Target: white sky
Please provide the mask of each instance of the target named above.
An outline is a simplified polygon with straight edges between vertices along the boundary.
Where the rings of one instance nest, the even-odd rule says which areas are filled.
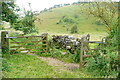
[[[16,0],[16,4],[19,6],[21,7],[19,8],[24,8],[29,9],[28,4],[29,3],[31,3],[31,7],[33,11],[39,11],[44,9],[45,8],[53,7],[55,4],[62,4],[67,3],[71,3],[79,1],[80,0]]]
[[[45,9],[45,8],[49,9],[47,8],[52,7],[55,5],[60,4],[70,3],[70,4],[74,2],[83,1],[110,1],[108,0],[15,0],[16,4],[23,10],[24,7],[26,10],[30,10],[29,9],[28,3],[31,3],[31,7],[33,11],[40,11]],[[120,1],[118,0],[111,0],[114,1]],[[21,14],[23,14],[22,10],[20,13]]]

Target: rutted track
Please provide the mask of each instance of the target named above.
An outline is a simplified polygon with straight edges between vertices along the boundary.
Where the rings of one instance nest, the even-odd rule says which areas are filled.
[[[53,66],[61,70],[73,70],[79,68],[79,64],[71,63],[66,63],[59,60],[55,58],[49,57],[41,57],[34,54],[29,54],[27,55],[31,55],[35,56],[43,61],[47,62],[49,64],[47,65]]]

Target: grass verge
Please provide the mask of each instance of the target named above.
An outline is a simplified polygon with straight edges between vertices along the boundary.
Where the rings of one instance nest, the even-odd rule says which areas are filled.
[[[58,69],[54,66],[50,66],[45,62],[42,61],[35,56],[28,55],[24,54],[21,54],[17,55],[11,55],[5,59],[4,57],[4,61],[8,63],[4,63],[4,65],[9,66],[8,67],[6,71],[5,69],[3,72],[4,76],[2,77],[7,78],[88,78],[92,77],[78,70],[71,71],[69,70],[62,70]],[[6,66],[2,66],[4,67]]]

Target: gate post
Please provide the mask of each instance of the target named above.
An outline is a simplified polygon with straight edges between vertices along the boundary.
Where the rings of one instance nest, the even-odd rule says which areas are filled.
[[[80,63],[79,68],[82,69],[83,67],[83,59],[84,47],[84,43],[82,38],[81,41],[81,45],[80,58]]]
[[[91,49],[89,48],[88,44],[90,44],[86,41],[89,41],[90,37],[90,35],[88,33],[87,35],[83,35],[81,39],[81,45],[80,58],[80,69],[82,69],[84,65],[85,62],[87,62],[83,60],[85,54],[83,53]]]
[[[45,48],[46,53],[48,50],[48,46],[47,41],[48,33],[43,33],[42,36],[42,42],[43,46],[42,44],[43,50]]]
[[[6,31],[2,31],[1,34],[1,45],[2,53],[9,53],[9,39],[5,37],[8,37],[8,32]]]

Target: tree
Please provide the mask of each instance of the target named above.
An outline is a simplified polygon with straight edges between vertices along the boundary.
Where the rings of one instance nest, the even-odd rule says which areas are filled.
[[[101,20],[103,24],[105,24],[106,27],[109,32],[111,32],[113,29],[113,25],[118,25],[117,18],[118,20],[118,12],[117,3],[113,2],[92,2],[90,3],[89,1],[89,4],[87,8],[87,10],[85,10],[87,14],[88,13],[90,15],[92,15],[96,17]]]
[[[5,1],[7,2],[0,2],[0,3],[2,6],[2,14],[0,14],[2,21],[10,22],[11,26],[12,25],[17,22],[17,20],[19,15],[15,13],[20,10],[18,6],[16,6],[14,2],[10,1]]]
[[[36,30],[34,22],[36,19],[34,15],[36,13],[32,12],[32,10],[30,6],[30,2],[29,4],[30,10],[26,11],[24,8],[24,15],[25,15],[22,19],[17,21],[17,23],[13,25],[14,29],[19,30],[24,32],[24,34],[28,34],[33,32],[37,32],[37,30]]]
[[[78,31],[77,25],[74,25],[71,29],[71,33],[77,33]]]

